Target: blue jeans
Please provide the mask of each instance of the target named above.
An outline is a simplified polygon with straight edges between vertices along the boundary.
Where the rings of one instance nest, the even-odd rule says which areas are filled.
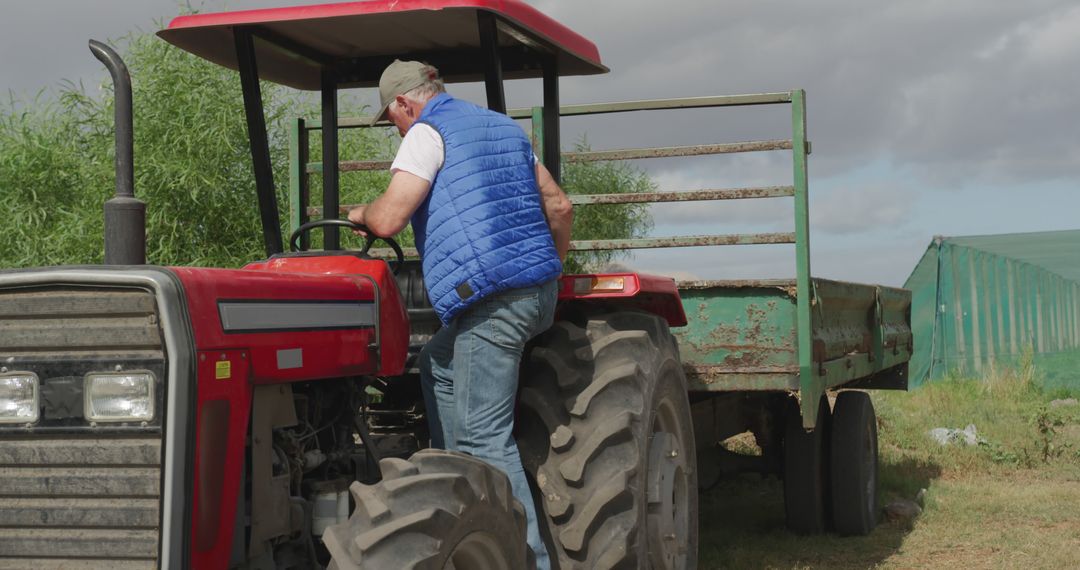
[[[419,365],[433,447],[465,452],[482,459],[504,471],[508,476],[515,496],[524,506],[528,523],[527,542],[535,553],[538,570],[548,570],[550,566],[547,550],[540,537],[536,511],[513,434],[515,400],[518,384],[518,372],[524,345],[532,338],[552,326],[557,296],[556,280],[539,286],[507,291],[479,301],[438,331],[422,350]]]

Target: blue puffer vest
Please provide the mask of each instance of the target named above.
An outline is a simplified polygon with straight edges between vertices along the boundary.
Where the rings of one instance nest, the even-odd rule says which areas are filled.
[[[427,198],[416,211],[411,220],[422,261],[423,272],[429,299],[441,321],[446,324],[471,305],[498,292],[542,284],[557,277],[562,269],[548,225],[542,212],[531,145],[521,128],[511,118],[441,93],[428,102],[417,121],[431,126],[440,134],[444,143],[444,164],[437,174]]]

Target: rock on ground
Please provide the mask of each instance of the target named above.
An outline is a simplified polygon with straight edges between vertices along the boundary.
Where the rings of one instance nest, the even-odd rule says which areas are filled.
[[[884,507],[885,518],[891,522],[911,521],[922,513],[922,509],[918,504],[913,501],[905,499],[900,499],[890,503]]]

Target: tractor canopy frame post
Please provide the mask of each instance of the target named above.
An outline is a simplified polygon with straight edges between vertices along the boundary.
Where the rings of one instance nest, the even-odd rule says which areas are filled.
[[[556,183],[561,183],[560,109],[558,62],[557,56],[551,55],[544,58],[543,67],[543,111],[542,126],[543,130],[542,145],[543,161]]]
[[[239,27],[232,32],[236,42],[236,58],[240,72],[240,83],[244,96],[244,111],[247,116],[248,138],[251,145],[251,158],[255,173],[255,193],[259,201],[259,214],[262,221],[263,233],[267,257],[284,251],[281,240],[281,225],[279,221],[277,201],[274,191],[274,171],[270,161],[270,144],[266,132],[266,116],[263,111],[262,90],[259,86],[259,69],[255,62],[255,38],[250,28]]]
[[[339,156],[337,76],[333,70],[324,68],[321,81],[322,127],[323,193],[323,219],[334,219],[338,218],[339,194]],[[324,230],[324,250],[340,250],[340,235],[338,226],[326,226]]]
[[[498,24],[496,16],[490,12],[480,11],[477,15],[484,62],[485,76],[485,86],[488,108],[499,113],[506,113],[506,106],[501,55],[498,42]]]

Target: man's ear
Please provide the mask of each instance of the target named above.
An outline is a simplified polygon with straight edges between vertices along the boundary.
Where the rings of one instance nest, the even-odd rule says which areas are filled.
[[[399,109],[403,111],[406,116],[413,117],[413,108],[412,101],[408,99],[402,95],[396,95],[395,101]]]

